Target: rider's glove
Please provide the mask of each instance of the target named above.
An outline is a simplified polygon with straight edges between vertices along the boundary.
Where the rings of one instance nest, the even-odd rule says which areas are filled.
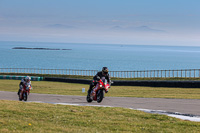
[[[99,75],[96,80],[99,81],[100,79]]]

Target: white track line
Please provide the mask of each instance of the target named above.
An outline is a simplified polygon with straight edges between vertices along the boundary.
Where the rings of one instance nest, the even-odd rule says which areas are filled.
[[[182,114],[178,112],[169,112],[161,110],[152,110],[148,109],[134,108],[128,108],[130,109],[142,111],[148,113],[159,114],[166,115],[172,117],[179,118],[177,119],[187,120],[191,121],[200,122],[200,116],[196,116],[188,114]],[[61,105],[65,105],[80,106],[88,106],[103,107],[115,107],[113,106],[97,105],[84,104],[80,104],[64,103],[56,103],[50,102],[34,101],[29,101],[27,102],[43,103],[57,104]]]

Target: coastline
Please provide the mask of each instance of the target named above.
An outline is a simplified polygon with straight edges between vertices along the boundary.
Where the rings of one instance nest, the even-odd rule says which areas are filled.
[[[71,49],[64,49],[50,48],[34,48],[20,47],[15,47],[11,49],[24,49],[37,50],[73,50]]]

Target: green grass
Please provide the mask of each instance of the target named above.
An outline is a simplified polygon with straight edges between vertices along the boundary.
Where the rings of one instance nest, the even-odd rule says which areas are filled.
[[[109,97],[107,96],[116,97],[134,97],[153,98],[171,98],[192,99],[200,99],[200,88],[176,88],[158,87],[154,87],[124,86],[113,86],[109,89],[109,93],[108,93],[104,96]],[[31,93],[55,94],[66,95],[76,95],[85,96],[86,94],[87,93],[82,93],[82,88],[85,88],[87,92],[89,85],[83,84],[77,84],[60,82],[56,82],[38,81],[32,81],[33,90],[31,90]],[[17,92],[19,87],[19,80],[0,80],[0,91],[13,91]]]
[[[78,132],[82,133],[83,132],[89,133],[92,132],[107,133],[114,132],[125,132],[148,133],[181,133],[185,132],[190,133],[196,133],[200,132],[200,123],[198,122],[185,121],[163,115],[153,114],[144,113],[144,112],[121,108],[97,107],[70,106],[48,104],[42,103],[33,103],[13,101],[0,100],[0,132],[4,133],[11,132],[47,132],[51,133],[64,132],[70,132],[74,133]]]

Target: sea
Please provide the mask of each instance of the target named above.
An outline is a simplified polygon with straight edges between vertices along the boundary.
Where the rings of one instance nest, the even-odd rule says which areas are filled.
[[[167,70],[190,69],[200,69],[200,47],[188,46],[183,46],[143,45],[137,45],[115,44],[92,44],[70,43],[61,43],[39,42],[16,42],[0,41],[0,68],[30,68],[53,69],[65,69],[88,70],[101,70],[105,65],[111,71],[128,71],[151,70]],[[60,49],[60,50],[31,49],[12,49],[15,47],[37,48]],[[63,49],[70,49],[68,50],[62,50]]]

